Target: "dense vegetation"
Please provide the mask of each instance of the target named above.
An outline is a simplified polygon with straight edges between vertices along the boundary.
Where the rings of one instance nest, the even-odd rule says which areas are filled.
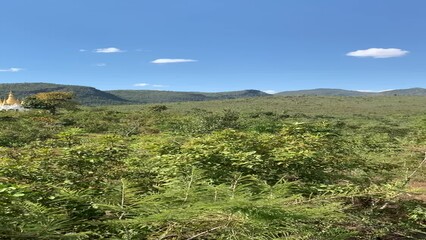
[[[71,111],[62,110],[56,116],[42,110],[24,112],[0,112],[0,239],[343,239],[424,239],[426,228],[425,180],[426,172],[422,164],[426,150],[426,97],[265,97],[260,98],[219,101],[126,106],[86,107]]]
[[[200,101],[217,100],[254,97],[264,96],[268,96],[269,94],[256,90],[249,90],[211,93],[193,92],[160,91],[150,90],[124,90],[102,91],[92,87],[43,83],[17,83],[13,84],[0,84],[0,99],[6,97],[8,92],[12,90],[17,97],[21,99],[38,93],[51,92],[73,92],[78,102],[84,105],[106,105],[129,104],[154,103],[174,102],[193,101]]]
[[[128,101],[134,103],[160,103],[173,102],[196,101],[221,100],[225,99],[246,98],[253,97],[268,96],[269,94],[256,90],[245,90],[241,91],[221,92],[214,93],[192,92],[185,92],[167,91],[145,90],[115,90],[113,91],[108,91],[108,92]]]
[[[39,93],[50,92],[72,92],[75,94],[76,98],[81,104],[90,105],[97,105],[120,104],[126,104],[127,101],[118,97],[114,95],[97,89],[92,87],[70,85],[66,85],[45,83],[14,83],[12,84],[0,84],[0,98],[7,97],[7,92],[12,91],[18,98],[22,99],[31,95]]]
[[[80,104],[93,106],[106,105],[124,105],[158,103],[197,101],[225,100],[228,99],[241,99],[257,97],[269,97],[274,96],[258,90],[248,90],[224,92],[185,92],[169,91],[147,90],[120,90],[102,91],[92,87],[43,83],[16,83],[12,84],[0,84],[0,99],[7,97],[7,94],[11,89],[17,97],[21,99],[34,94],[48,92],[74,92],[76,99]],[[426,96],[426,89],[420,88],[392,90],[377,93],[353,91],[338,89],[318,89],[294,91],[286,91],[275,94],[275,96],[330,96],[373,97],[398,96]]]

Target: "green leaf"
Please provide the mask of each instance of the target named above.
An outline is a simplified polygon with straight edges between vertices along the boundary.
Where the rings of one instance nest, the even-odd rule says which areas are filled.
[[[26,195],[23,193],[16,193],[11,196],[16,197],[21,197]]]

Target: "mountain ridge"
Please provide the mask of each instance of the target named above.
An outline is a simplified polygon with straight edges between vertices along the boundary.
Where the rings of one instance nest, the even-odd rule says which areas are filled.
[[[76,100],[83,105],[102,105],[125,104],[163,103],[170,102],[197,101],[203,101],[229,99],[254,97],[270,95],[258,90],[248,89],[250,90],[222,92],[184,92],[172,91],[150,90],[113,90],[103,91],[90,86],[70,85],[38,82],[36,83],[0,83],[0,98],[6,98],[8,91],[13,91],[17,98],[21,98],[41,92],[64,91],[74,92],[76,96]]]
[[[4,98],[11,89],[18,98],[23,98],[27,96],[41,92],[62,91],[70,91],[75,93],[77,101],[84,105],[102,105],[125,104],[135,104],[158,103],[174,102],[219,100],[230,99],[258,97],[273,96],[345,96],[349,97],[366,96],[426,96],[426,88],[414,88],[390,90],[379,92],[369,92],[350,90],[327,88],[322,88],[291,91],[284,91],[273,94],[269,94],[259,90],[252,89],[237,91],[215,92],[196,92],[153,90],[111,90],[103,91],[90,86],[70,85],[47,83],[40,82],[36,83],[0,83],[0,98]]]
[[[129,101],[139,103],[156,103],[171,102],[194,101],[199,101],[218,100],[227,99],[244,98],[264,96],[269,96],[269,94],[263,92],[258,90],[251,90],[232,91],[224,92],[186,92],[172,91],[150,90],[111,90],[107,92]]]
[[[340,89],[326,88],[321,88],[302,90],[289,91],[285,91],[279,92],[273,95],[284,96],[390,96],[394,95],[405,96],[426,96],[426,89],[424,88],[414,87],[416,88],[399,89],[380,91],[376,92],[351,90]]]
[[[76,85],[68,85],[38,82],[36,83],[4,83],[0,84],[0,98],[4,98],[9,91],[13,91],[15,96],[19,98],[23,98],[27,96],[42,92],[63,91],[74,92],[78,101],[82,104],[87,105],[95,105],[118,104],[125,104],[127,101],[109,93],[100,90],[93,87],[84,86]]]
[[[286,96],[301,96],[305,95],[314,96],[358,96],[372,95],[375,93],[357,91],[353,90],[336,89],[332,88],[318,88],[314,89],[299,90],[291,91],[285,91],[279,92],[273,95]]]

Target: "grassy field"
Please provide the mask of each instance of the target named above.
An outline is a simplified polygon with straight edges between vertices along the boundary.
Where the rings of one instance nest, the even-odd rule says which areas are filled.
[[[285,112],[291,114],[304,114],[309,116],[322,115],[333,117],[350,117],[359,115],[368,116],[407,116],[420,115],[426,112],[426,97],[418,96],[395,96],[357,97],[329,97],[307,96],[289,96],[285,97],[275,96],[269,97],[262,97],[242,99],[196,102],[167,103],[163,104],[170,108],[170,111],[179,112],[185,112],[193,110],[195,108],[204,109],[210,111],[221,111],[224,109],[230,109],[244,113],[258,111]],[[146,105],[130,105],[112,106],[112,108],[122,111],[131,111],[147,109],[154,104]]]
[[[410,132],[419,129],[426,128],[426,97],[422,96],[381,96],[365,97],[291,96],[274,96],[270,97],[262,97],[242,99],[205,101],[201,102],[190,102],[170,103],[160,104],[168,107],[167,114],[174,115],[190,115],[201,110],[214,113],[220,113],[226,110],[230,110],[235,111],[245,116],[258,112],[269,113],[285,116],[284,122],[307,121],[343,121],[348,124],[360,129],[361,132],[371,130],[376,131],[381,128],[388,133],[396,133],[402,129]],[[120,105],[101,107],[101,109],[106,109],[124,112],[146,112],[159,104],[148,104],[144,105]],[[416,152],[426,150],[426,149],[420,148]]]
[[[400,132],[410,133],[420,129],[426,128],[426,97],[422,96],[378,96],[366,97],[304,96],[271,96],[267,97],[262,97],[242,99],[205,101],[201,102],[188,102],[170,103],[160,104],[168,107],[167,114],[172,115],[191,115],[201,110],[214,113],[220,113],[226,110],[231,110],[239,113],[245,118],[251,114],[258,112],[268,113],[285,116],[285,117],[279,121],[286,122],[327,121],[341,121],[352,127],[357,129],[357,134],[361,134],[365,131],[383,131],[384,134],[396,135]],[[144,105],[120,105],[101,107],[101,109],[106,109],[123,112],[146,112],[159,104],[148,104]],[[420,146],[414,149],[412,153],[406,153],[408,158],[414,157],[419,158],[419,154],[426,152],[426,148]],[[416,177],[417,180],[426,179],[426,173],[423,169]],[[401,156],[393,156],[392,157],[398,158]]]
[[[54,115],[42,110],[22,112],[0,112],[0,213],[0,239],[280,239],[339,239],[343,240],[366,239],[424,239],[426,235],[426,170],[422,163],[426,150],[426,97],[393,96],[361,97],[291,97],[270,96],[244,99],[179,103],[85,107],[70,111],[61,109]]]

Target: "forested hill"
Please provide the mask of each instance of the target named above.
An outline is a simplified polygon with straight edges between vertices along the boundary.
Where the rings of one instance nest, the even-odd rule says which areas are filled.
[[[83,105],[100,105],[123,104],[156,103],[172,102],[193,101],[220,100],[225,99],[244,98],[262,96],[267,96],[269,94],[256,90],[248,90],[228,92],[209,93],[193,92],[158,91],[150,90],[124,90],[102,91],[92,87],[71,85],[66,85],[46,83],[16,83],[14,84],[0,84],[0,98],[5,98],[10,90],[12,90],[17,98],[23,98],[27,96],[41,92],[64,91],[74,92],[76,96],[76,100]]]
[[[426,96],[426,89],[422,88],[412,88],[408,89],[405,89],[391,90],[380,93],[383,95],[391,95],[408,96]]]
[[[197,101],[219,100],[268,96],[272,95],[258,90],[249,90],[222,92],[185,92],[169,91],[147,90],[120,90],[102,91],[93,87],[44,83],[16,83],[12,84],[0,84],[0,98],[5,98],[11,89],[17,98],[21,99],[27,96],[41,92],[62,91],[74,92],[78,102],[84,105],[104,105],[127,104],[154,103]],[[380,92],[367,92],[338,89],[329,89],[324,88],[317,89],[294,91],[285,91],[273,95],[280,96],[375,96],[426,96],[426,89],[422,88],[416,88],[392,90]]]
[[[0,98],[6,97],[9,91],[13,91],[16,97],[20,99],[30,95],[42,92],[63,91],[74,92],[76,96],[76,100],[80,103],[86,105],[95,105],[118,104],[124,104],[129,102],[121,98],[110,93],[102,91],[92,87],[81,86],[71,85],[67,85],[44,83],[17,83],[13,84],[0,84]]]
[[[350,96],[354,97],[359,96],[392,96],[396,95],[401,96],[426,96],[426,89],[422,88],[414,88],[404,89],[390,90],[378,92],[360,91],[349,90],[337,89],[321,88],[316,89],[303,90],[291,91],[286,91],[280,92],[274,95],[285,96]]]
[[[304,96],[302,95],[311,96],[368,96],[376,94],[376,93],[365,92],[348,90],[338,89],[334,89],[320,88],[318,89],[303,90],[291,91],[286,91],[277,93],[276,95],[287,96]]]
[[[221,100],[224,99],[247,98],[251,97],[268,96],[269,94],[263,92],[258,90],[249,90],[226,92],[209,93],[197,92],[185,92],[167,91],[145,90],[114,90],[108,92],[126,100],[137,103],[156,103],[171,102],[194,101]]]

